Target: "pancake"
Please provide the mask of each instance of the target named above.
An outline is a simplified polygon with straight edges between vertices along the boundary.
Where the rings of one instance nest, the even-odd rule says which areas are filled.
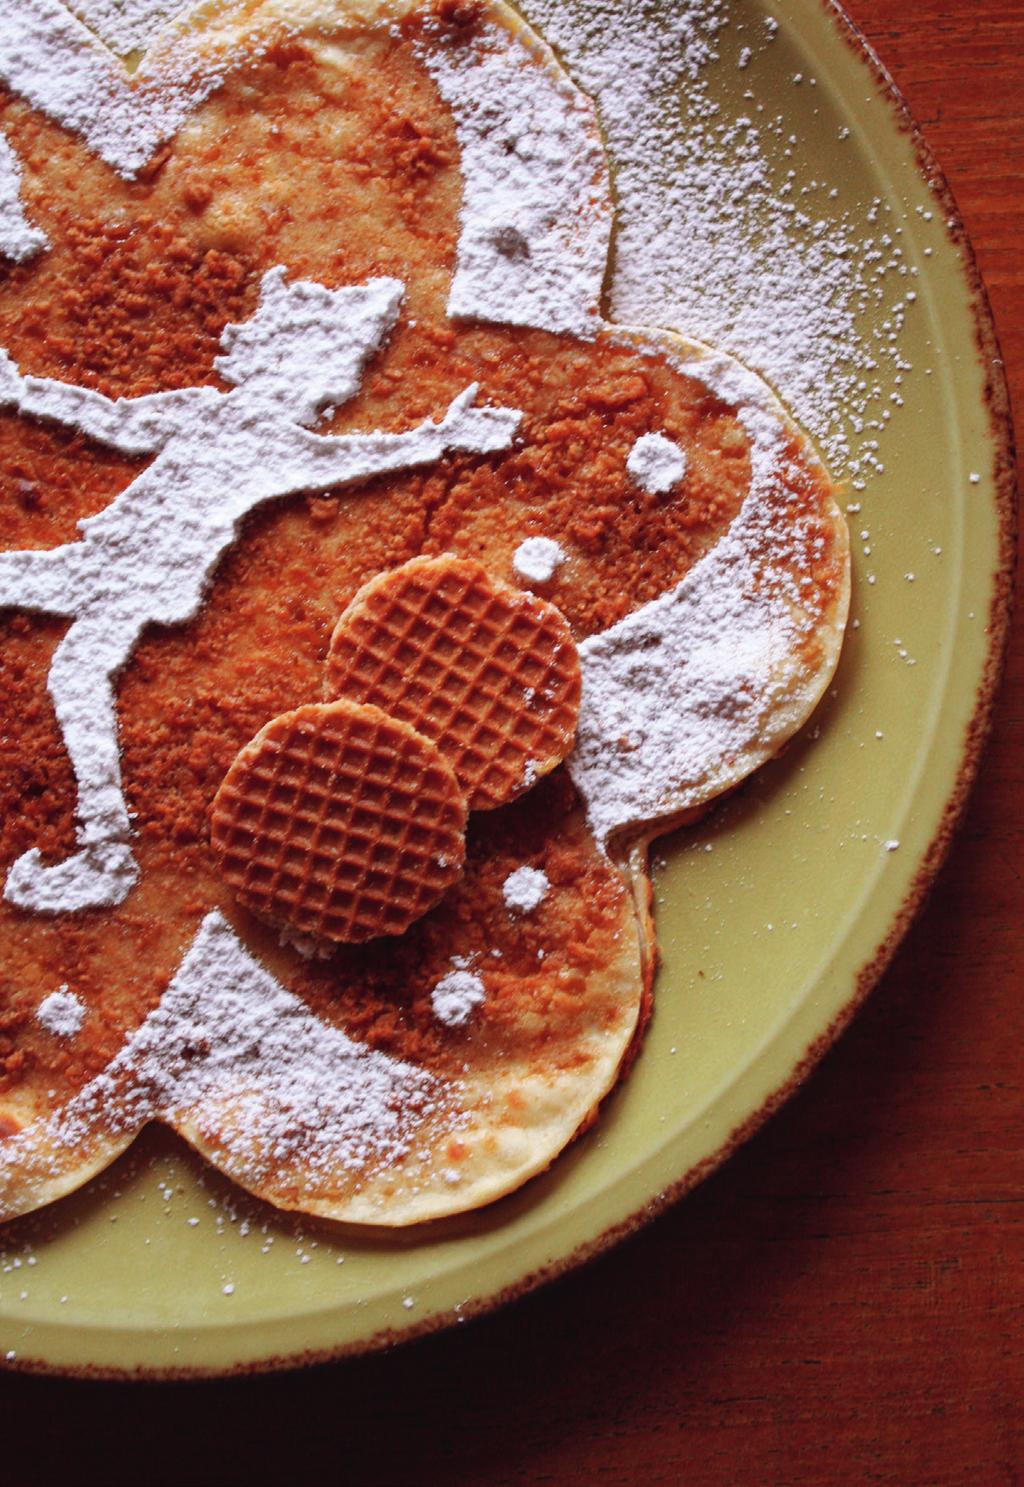
[[[670,333],[608,325],[600,309],[613,212],[595,112],[539,41],[504,6],[287,0],[202,6],[163,31],[129,81],[91,35],[45,0],[28,0],[0,40],[1,126],[19,166],[16,245],[0,282],[0,694],[0,944],[0,1204],[7,1215],[32,1209],[87,1180],[153,1119],[169,1123],[244,1187],[278,1205],[355,1223],[401,1226],[481,1207],[548,1166],[612,1090],[648,1016],[655,953],[643,853],[650,838],[741,781],[803,724],[834,671],[849,596],[847,533],[813,448],[761,382],[729,360]],[[568,763],[509,805],[470,817],[464,878],[403,935],[337,948],[274,932],[238,903],[209,845],[209,809],[236,753],[272,719],[320,699],[334,625],[364,585],[416,557],[472,558],[497,583],[538,588],[564,615],[581,654],[579,742]],[[74,1035],[55,1033],[39,1009],[61,987],[84,1011]],[[508,884],[527,868],[542,895],[530,909]],[[551,571],[523,559],[530,538],[558,554]]]

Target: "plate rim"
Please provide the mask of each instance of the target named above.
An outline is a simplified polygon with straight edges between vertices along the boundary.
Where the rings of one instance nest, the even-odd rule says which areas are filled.
[[[837,0],[813,0],[832,23],[836,35],[867,68],[892,121],[913,147],[919,174],[944,214],[946,234],[958,249],[975,337],[975,350],[984,369],[983,401],[993,460],[991,475],[998,536],[987,619],[988,647],[975,692],[974,707],[964,731],[959,766],[932,837],[879,945],[854,976],[850,996],[823,1031],[809,1044],[787,1077],[733,1129],[718,1147],[632,1213],[562,1255],[500,1289],[467,1299],[457,1317],[443,1310],[399,1329],[387,1328],[347,1343],[263,1356],[233,1364],[167,1366],[57,1363],[29,1356],[0,1357],[0,1370],[37,1376],[123,1382],[207,1381],[296,1370],[362,1356],[451,1329],[455,1322],[488,1315],[593,1260],[640,1231],[716,1171],[798,1091],[863,1006],[870,992],[876,987],[932,889],[961,826],[993,723],[994,707],[1005,669],[1013,612],[1018,529],[1016,456],[1011,401],[990,301],[966,227],[947,178],[893,78],[862,30]]]

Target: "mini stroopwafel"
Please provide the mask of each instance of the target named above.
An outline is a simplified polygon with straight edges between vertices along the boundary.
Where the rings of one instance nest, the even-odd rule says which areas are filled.
[[[563,760],[573,744],[580,698],[580,664],[566,619],[552,604],[490,579],[479,563],[446,555],[436,558],[418,558],[370,581],[357,593],[335,627],[326,666],[325,694],[373,703],[434,741],[450,760],[471,809],[487,809],[509,802]]]
[[[463,871],[466,804],[450,764],[430,741],[376,707],[345,701],[305,705],[271,720],[238,754],[219,789],[212,808],[211,841],[224,875],[243,904],[262,916],[313,936],[352,942],[401,933],[435,903]]]

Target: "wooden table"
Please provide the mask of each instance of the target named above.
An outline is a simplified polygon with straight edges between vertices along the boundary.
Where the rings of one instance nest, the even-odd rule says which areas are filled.
[[[338,1482],[404,1484],[729,1484],[1009,1484],[1024,1480],[1024,940],[1021,923],[1024,834],[1016,807],[1024,794],[1024,641],[1018,627],[992,740],[965,827],[931,901],[867,1008],[796,1099],[717,1176],[647,1230],[595,1264],[501,1314],[393,1354],[292,1377],[177,1389],[71,1385],[18,1378],[3,1383],[6,1460],[19,1435],[31,1449],[18,1480],[111,1483]],[[1024,0],[850,0],[849,8],[894,75],[950,178],[988,284],[1020,424],[1024,425]]]

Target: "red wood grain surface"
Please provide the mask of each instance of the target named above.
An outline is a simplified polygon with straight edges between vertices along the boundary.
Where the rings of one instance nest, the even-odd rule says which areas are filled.
[[[1,1385],[7,1481],[107,1483],[340,1482],[386,1484],[686,1483],[688,1487],[770,1483],[1010,1484],[1024,1480],[1024,934],[1021,917],[1024,640],[1018,625],[992,742],[964,829],[931,900],[866,1009],[794,1101],[702,1189],[611,1255],[502,1313],[392,1354],[285,1378],[174,1388],[80,1385],[8,1377]],[[952,184],[989,290],[1020,423],[1024,418],[1024,0],[850,0],[850,10],[896,78]]]

